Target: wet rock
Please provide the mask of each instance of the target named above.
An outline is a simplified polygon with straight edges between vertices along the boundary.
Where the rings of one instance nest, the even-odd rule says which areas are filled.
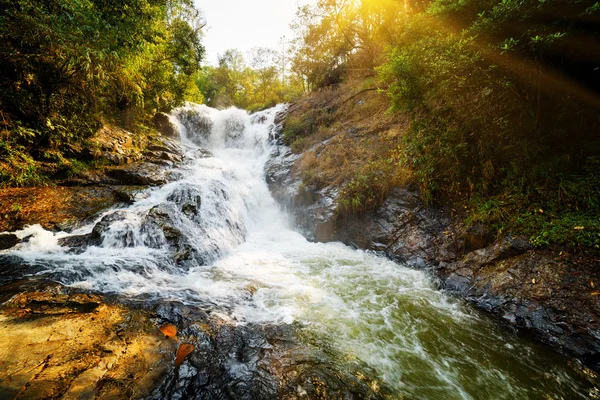
[[[58,240],[58,244],[64,247],[68,247],[72,249],[76,252],[81,252],[90,246],[98,246],[102,245],[103,240],[106,234],[110,229],[113,224],[126,221],[128,217],[127,213],[124,211],[116,211],[105,216],[97,223],[94,226],[91,233],[83,235],[77,235],[65,237]],[[115,233],[113,238],[116,242],[120,243],[122,247],[133,247],[135,244],[133,232],[126,229]]]
[[[129,189],[116,189],[112,192],[115,198],[118,202],[121,202],[130,205],[134,203],[140,194],[141,190],[137,189],[127,188]]]
[[[166,162],[171,163],[171,165],[178,163],[183,161],[183,157],[179,155],[164,151],[151,151],[144,153],[151,163],[152,162],[156,164],[163,164]]]
[[[375,212],[365,215],[346,217],[338,222],[334,238],[348,244],[353,244],[360,248],[383,252],[393,259],[421,268],[427,267],[428,261],[433,258],[436,247],[435,242],[439,234],[445,227],[446,223],[440,215],[423,206],[416,191],[406,188],[395,188],[391,193],[388,198]]]
[[[516,329],[528,332],[538,340],[566,354],[580,359],[590,367],[599,371],[600,340],[592,332],[597,329],[600,313],[600,305],[593,291],[584,287],[600,277],[600,273],[591,271],[586,267],[571,264],[569,260],[558,260],[550,253],[531,250],[528,241],[524,239],[507,237],[488,247],[473,251],[455,262],[439,264],[437,273],[442,279],[443,285],[446,290],[458,293],[481,309],[496,316],[510,326]]]
[[[147,162],[142,163],[134,163],[119,167],[108,168],[106,172],[108,176],[115,179],[120,183],[126,185],[148,185],[153,186],[165,184],[167,181],[167,171],[162,166]]]
[[[55,315],[75,313],[87,313],[94,310],[103,303],[103,298],[97,295],[81,294],[65,294],[60,292],[50,291],[46,289],[46,291],[20,293],[1,306],[4,312],[17,315],[21,317],[33,315]]]
[[[156,129],[163,135],[168,137],[177,138],[179,137],[179,133],[177,127],[170,119],[169,115],[161,112],[158,112],[153,118],[153,122]]]
[[[20,240],[15,234],[7,233],[2,233],[4,234],[0,234],[0,250],[8,249],[13,247],[18,244]]]
[[[277,146],[265,166],[265,178],[273,197],[280,203],[291,209],[294,199],[298,194],[298,189],[301,182],[293,176],[292,169],[295,163],[298,159],[299,155],[292,153],[288,147],[282,146]]]
[[[188,225],[183,220],[178,208],[174,203],[161,203],[150,210],[143,223],[141,230],[145,237],[145,244],[150,247],[159,249],[166,247],[174,253],[177,264],[183,268],[187,269],[192,267],[196,262],[196,265],[204,265],[210,258],[208,254],[204,254],[192,243],[188,232],[184,232],[182,228]]]
[[[385,397],[385,389],[365,378],[371,374],[356,363],[349,364],[315,345],[300,333],[300,328],[293,325],[237,324],[219,314],[172,302],[164,302],[155,307],[143,304],[141,309],[106,303],[101,296],[73,292],[57,284],[26,281],[0,288],[0,333],[4,339],[0,343],[0,360],[2,381],[0,398],[93,398],[208,399],[225,398],[248,399],[287,398],[305,398],[374,399]],[[184,342],[160,334],[160,328],[171,322],[179,324]]]
[[[361,381],[356,377],[359,373],[356,366],[351,366],[302,339],[298,327],[287,325],[234,324],[216,315],[199,314],[188,307],[171,303],[162,305],[159,315],[168,317],[184,327],[181,334],[186,336],[186,344],[193,345],[193,351],[181,365],[177,373],[168,377],[152,395],[150,399],[183,398],[214,399],[219,398],[253,399],[282,398],[333,398],[345,399],[360,398],[371,399],[383,397],[383,393],[372,390],[369,381]]]
[[[167,198],[167,200],[177,204],[178,208],[189,218],[193,218],[197,217],[200,211],[201,203],[201,194],[197,187],[193,185],[183,185],[176,188]]]
[[[103,217],[94,227],[90,235],[90,238],[95,241],[102,241],[104,235],[109,229],[111,225],[117,222],[125,221],[127,218],[127,214],[123,211],[117,211]]]
[[[200,110],[193,108],[183,108],[179,110],[177,117],[187,132],[187,137],[197,144],[201,145],[205,144],[209,137],[213,127],[213,122],[209,115],[207,110]]]
[[[316,192],[316,201],[307,201],[304,196],[300,195],[295,198],[294,203],[294,213],[297,225],[300,231],[304,235],[310,240],[325,242],[334,240],[337,224],[336,218],[338,193],[336,189],[328,187]]]
[[[91,233],[84,235],[78,235],[70,236],[58,239],[58,245],[64,247],[68,247],[72,249],[80,250],[82,251],[89,246],[96,246],[101,244],[101,241],[99,237],[93,238]]]
[[[168,153],[172,155],[183,157],[184,153],[183,149],[179,143],[172,140],[169,140],[165,138],[162,138],[155,143],[151,144],[147,147],[147,151],[153,152]]]

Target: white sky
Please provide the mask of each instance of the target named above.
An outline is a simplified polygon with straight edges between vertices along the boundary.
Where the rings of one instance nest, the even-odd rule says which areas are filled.
[[[278,48],[281,37],[286,35],[286,40],[290,40],[292,35],[289,26],[295,16],[296,9],[308,3],[312,3],[316,0],[195,0],[196,5],[203,13],[208,24],[204,29],[203,43],[207,52],[205,63],[216,65],[217,59],[217,54],[221,54],[231,48],[237,48],[245,55],[252,48],[257,46],[274,48]]]

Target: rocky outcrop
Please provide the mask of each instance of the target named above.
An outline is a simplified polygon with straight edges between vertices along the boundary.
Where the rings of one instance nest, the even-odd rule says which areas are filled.
[[[110,177],[116,180],[119,184],[130,185],[149,185],[154,186],[163,184],[167,182],[167,172],[163,166],[152,163],[138,163],[128,164],[124,166],[111,168],[106,170],[106,174]]]
[[[153,117],[153,122],[156,129],[163,135],[168,137],[177,138],[179,137],[179,133],[177,127],[171,120],[168,114],[160,112]]]
[[[0,334],[3,338],[0,342],[0,364],[2,368],[2,382],[0,386],[0,398],[6,399],[75,398],[109,398],[113,397],[142,398],[149,396],[156,385],[173,369],[172,364],[177,343],[159,334],[151,314],[104,302],[102,296],[71,292],[57,284],[32,281],[20,281],[0,288]]]
[[[245,399],[300,398],[379,399],[386,393],[362,374],[356,365],[349,366],[303,339],[297,326],[289,325],[238,324],[217,312],[172,302],[153,304],[107,302],[102,296],[76,292],[54,283],[34,281],[18,281],[0,288],[0,363],[2,374],[0,398],[38,399],[43,398],[90,398],[171,399],[192,398],[211,399],[228,398]]]
[[[170,178],[169,169],[184,160],[185,155],[181,146],[175,142],[165,139],[161,139],[158,143],[150,145],[146,148],[143,162],[131,163],[120,166],[107,168],[105,172],[107,176],[115,180],[117,184],[128,185],[137,185],[152,186],[161,185],[167,182]]]
[[[8,249],[13,247],[20,242],[20,240],[15,234],[7,233],[3,233],[5,234],[0,234],[0,250],[3,250]]]
[[[533,250],[527,241],[521,238],[505,238],[490,246],[471,252],[451,263],[441,262],[436,268],[438,276],[442,278],[445,288],[459,294],[482,309],[495,315],[512,327],[532,333],[539,341],[581,359],[596,371],[600,370],[600,303],[596,283],[600,278],[599,263],[592,263],[565,255],[564,257],[545,251]]]

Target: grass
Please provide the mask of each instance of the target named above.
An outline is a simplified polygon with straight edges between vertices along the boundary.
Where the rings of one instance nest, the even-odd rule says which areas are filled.
[[[364,92],[355,97],[351,97],[361,89],[352,89],[349,84],[338,89],[324,93],[314,93],[296,104],[296,108],[285,122],[283,132],[285,142],[291,145],[293,151],[303,154],[297,166],[303,181],[302,190],[306,195],[327,186],[332,186],[340,189],[338,216],[366,213],[376,208],[383,202],[394,187],[406,185],[413,181],[413,173],[404,166],[397,150],[403,135],[403,122],[387,112],[388,104],[385,96],[375,91]]]
[[[545,185],[536,187],[524,193],[519,191],[517,186],[508,186],[501,194],[489,197],[475,196],[467,202],[467,223],[481,222],[496,229],[500,233],[508,233],[527,236],[534,247],[563,246],[585,252],[600,254],[600,190],[596,177],[600,171],[593,172],[598,166],[591,165],[588,169],[589,175],[572,175],[564,174],[553,177],[549,176]]]

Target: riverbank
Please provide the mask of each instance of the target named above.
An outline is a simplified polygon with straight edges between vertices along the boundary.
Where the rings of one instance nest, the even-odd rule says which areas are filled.
[[[321,242],[338,241],[359,248],[380,252],[393,259],[430,272],[438,281],[441,288],[458,295],[495,317],[508,327],[530,335],[560,352],[579,359],[595,371],[600,370],[600,293],[598,289],[600,260],[595,249],[554,245],[542,246],[517,232],[495,230],[493,225],[473,221],[469,201],[426,204],[420,195],[417,180],[394,154],[397,147],[405,145],[401,137],[410,124],[403,116],[386,113],[386,103],[375,90],[354,91],[344,86],[336,89],[315,93],[291,106],[283,122],[280,154],[268,165],[267,180],[276,199],[292,212],[299,229],[310,239]]]

